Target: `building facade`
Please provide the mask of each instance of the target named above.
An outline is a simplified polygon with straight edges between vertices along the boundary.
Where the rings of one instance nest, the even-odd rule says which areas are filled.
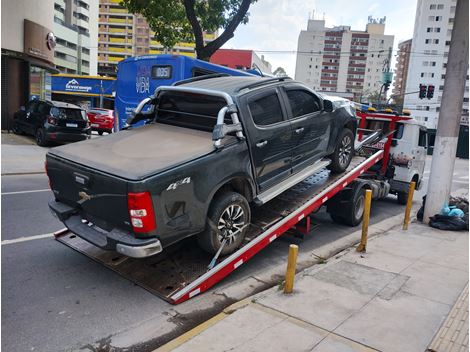
[[[456,6],[456,0],[418,0],[408,73],[406,85],[406,92],[418,91],[420,84],[435,86],[433,99],[419,99],[418,93],[405,95],[404,107],[410,110],[415,118],[426,125],[428,129],[436,130],[444,86],[445,75],[450,43],[452,39],[452,32]],[[467,78],[462,109],[461,124],[468,127],[468,117],[469,85],[467,72]]]
[[[395,81],[393,90],[392,95],[396,96],[400,100],[404,99],[406,90],[406,86],[409,64],[412,43],[412,39],[411,39],[398,43],[398,50],[396,63],[395,70]]]
[[[159,42],[154,39],[155,33],[150,29],[148,24],[143,16],[130,14],[125,8],[120,5],[120,0],[99,0],[98,52],[98,73],[101,75],[116,76],[117,63],[122,60],[128,57],[140,55],[152,55],[164,53],[171,53],[195,57],[195,44],[183,42],[179,43],[169,50],[164,48]],[[215,38],[216,34],[212,33],[205,33],[204,38],[205,42],[211,41]]]
[[[351,30],[351,26],[339,26],[331,28],[326,27],[324,20],[309,19],[307,29],[300,32],[298,43],[298,48],[296,64],[295,79],[303,82],[313,89],[339,95],[344,92],[347,96],[353,95],[355,99],[360,100],[361,96],[380,91],[382,83],[383,72],[388,71],[390,63],[394,37],[390,35],[385,35],[385,18],[376,20],[370,17],[365,31]]]
[[[272,67],[270,63],[265,60],[263,54],[260,58],[253,50],[225,49],[219,49],[210,57],[210,62],[224,66],[236,69],[250,69],[258,67],[263,73],[272,73]]]
[[[50,99],[51,95],[51,73],[57,73],[53,62],[56,43],[53,31],[54,18],[53,9],[53,0],[38,1],[34,0],[3,0],[1,4],[2,19],[1,38],[2,51],[1,70],[1,98],[2,102],[1,115],[1,129],[10,130],[12,126],[13,114],[33,98]]]
[[[54,29],[57,39],[57,44],[54,61],[58,70],[62,73],[66,74],[93,75],[97,75],[97,58],[98,26],[97,22],[98,18],[98,0],[54,0]]]

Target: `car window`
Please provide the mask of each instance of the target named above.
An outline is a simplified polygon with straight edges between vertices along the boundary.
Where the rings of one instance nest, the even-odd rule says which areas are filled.
[[[401,139],[403,137],[404,125],[401,123],[397,123],[395,129],[393,136],[394,139]]]
[[[312,113],[317,112],[321,110],[321,106],[319,98],[313,94],[304,90],[298,89],[286,90],[286,94],[291,107],[292,113],[292,118],[300,117],[301,116]]]
[[[249,109],[254,122],[257,125],[262,126],[271,125],[283,121],[283,117],[280,102],[277,93],[273,93],[251,101],[249,104]]]
[[[418,146],[425,147],[427,147],[427,132],[425,130],[421,130],[420,128],[419,135]]]
[[[80,120],[84,120],[86,119],[86,115],[84,110],[67,108],[57,107],[52,107],[50,111],[50,114],[54,117],[58,118],[59,119]]]
[[[25,108],[26,110],[26,112],[37,112],[37,108],[38,102],[39,101],[33,100],[29,102],[28,103]]]
[[[41,114],[46,115],[44,114],[49,114],[50,108],[50,106],[48,104],[44,103],[39,103],[38,106],[38,112]]]

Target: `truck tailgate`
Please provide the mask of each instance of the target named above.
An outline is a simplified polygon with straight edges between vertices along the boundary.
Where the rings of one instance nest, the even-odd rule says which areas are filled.
[[[51,186],[57,200],[77,209],[85,219],[108,231],[116,227],[127,230],[131,230],[127,202],[127,184],[126,180],[111,176],[51,155],[47,155],[47,172],[50,180]]]

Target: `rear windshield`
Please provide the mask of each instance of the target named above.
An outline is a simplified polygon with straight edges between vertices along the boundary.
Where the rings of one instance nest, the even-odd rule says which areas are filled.
[[[52,107],[51,110],[51,116],[55,117],[59,119],[84,120],[86,115],[84,110],[67,108]]]
[[[180,92],[163,92],[160,96],[160,101],[157,108],[156,121],[162,123],[195,129],[206,131],[212,131],[216,123],[218,111],[227,104],[223,98],[205,95]]]

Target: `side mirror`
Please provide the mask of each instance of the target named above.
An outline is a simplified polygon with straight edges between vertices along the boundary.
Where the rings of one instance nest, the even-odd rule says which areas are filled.
[[[22,111],[26,111],[25,106],[20,106],[20,110]]]
[[[333,112],[334,109],[333,104],[330,100],[325,100],[327,99],[323,100],[323,110],[326,112]]]

